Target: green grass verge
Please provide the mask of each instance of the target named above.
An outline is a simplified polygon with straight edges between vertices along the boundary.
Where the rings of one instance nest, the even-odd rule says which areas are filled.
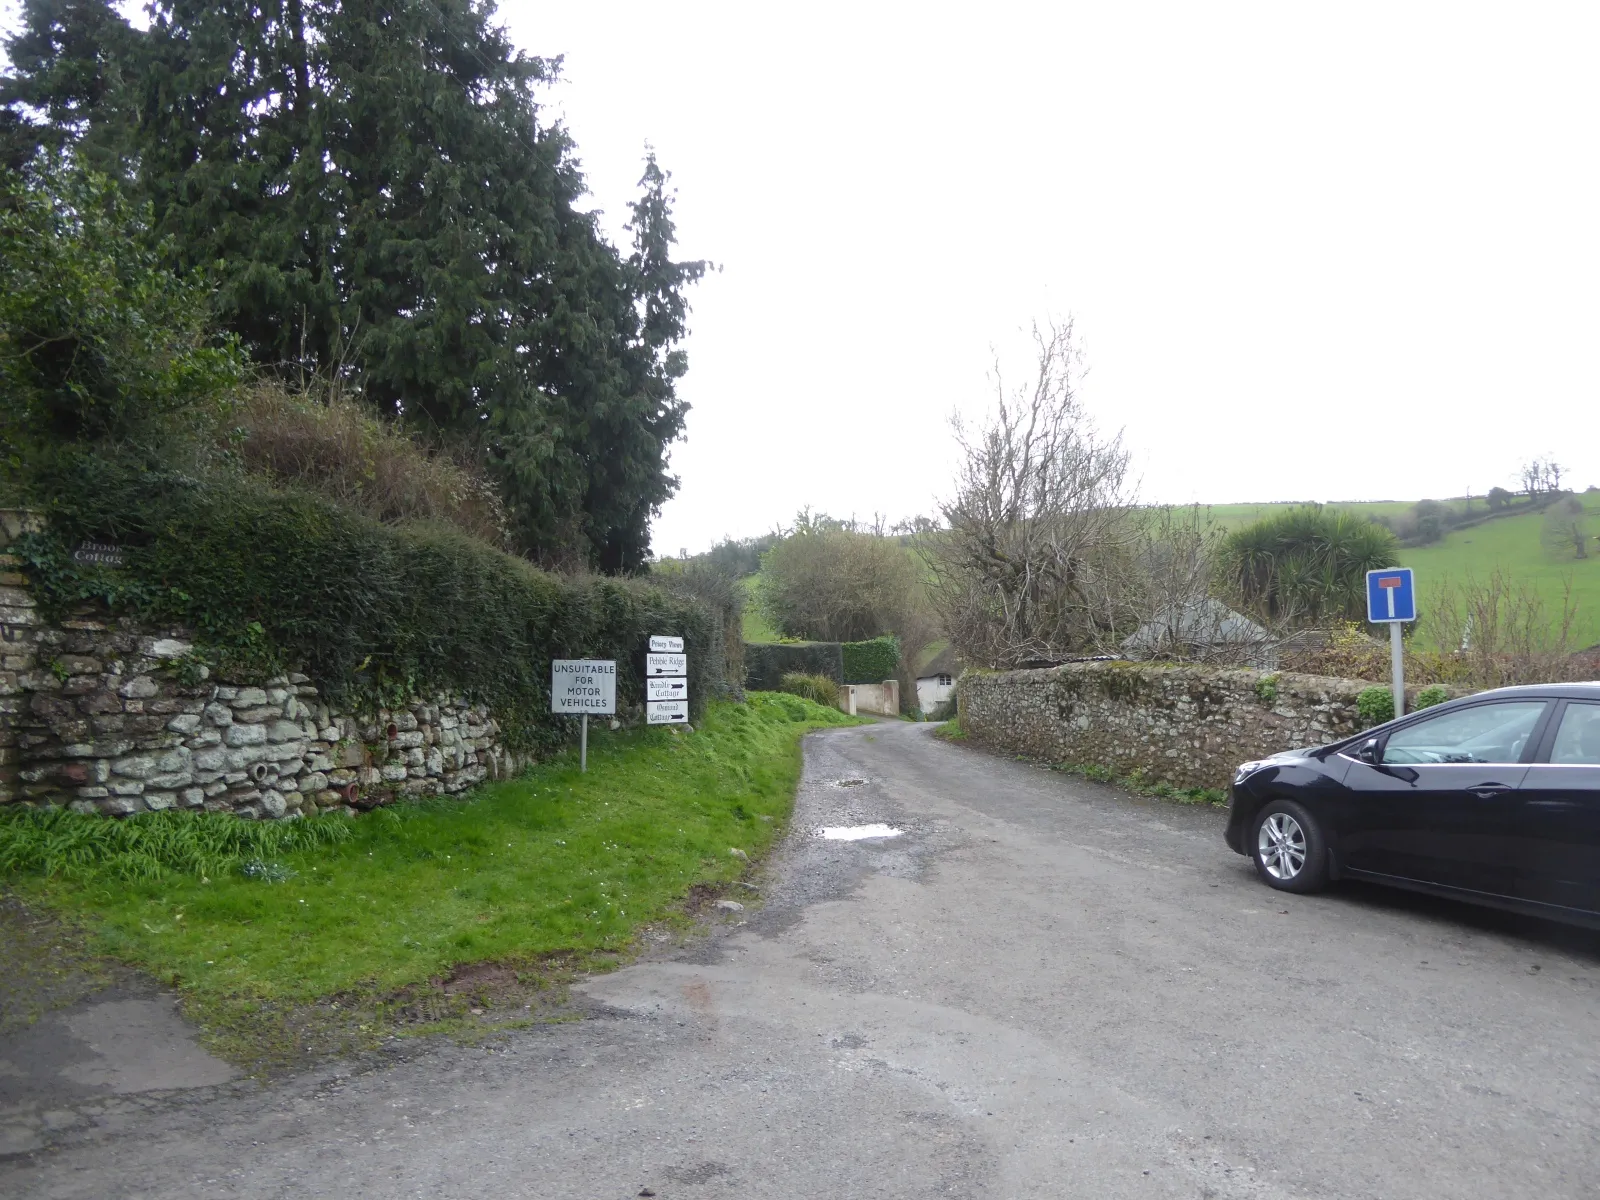
[[[0,824],[0,859],[14,864],[7,881],[24,901],[48,907],[88,929],[96,950],[144,969],[177,988],[214,1049],[257,1068],[289,1065],[307,1052],[355,1049],[403,1028],[436,1028],[441,1019],[465,1017],[470,990],[449,987],[472,964],[495,963],[537,989],[552,966],[559,974],[613,963],[636,947],[640,928],[685,922],[684,898],[697,888],[712,896],[747,869],[735,848],[754,859],[770,846],[787,821],[800,768],[798,737],[810,728],[855,723],[845,715],[791,696],[754,693],[747,705],[714,704],[697,730],[644,729],[592,735],[587,775],[570,755],[462,799],[399,805],[358,818],[324,817],[299,824],[335,823],[342,833],[329,837],[292,833],[294,825],[245,827],[287,840],[280,846],[241,844],[231,853],[194,854],[193,814],[156,814],[163,838],[143,838],[143,861],[132,871],[103,818],[62,815]],[[75,858],[42,852],[70,826],[87,826]]]

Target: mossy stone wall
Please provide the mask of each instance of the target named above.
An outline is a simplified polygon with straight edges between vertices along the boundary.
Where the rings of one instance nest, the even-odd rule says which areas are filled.
[[[1358,733],[1366,725],[1357,710],[1357,697],[1368,682],[1326,677],[1172,664],[1091,661],[1045,669],[964,675],[957,690],[960,722],[964,734],[994,748],[1053,762],[1106,767],[1115,773],[1183,788],[1224,788],[1239,763],[1293,748],[1324,744]]]

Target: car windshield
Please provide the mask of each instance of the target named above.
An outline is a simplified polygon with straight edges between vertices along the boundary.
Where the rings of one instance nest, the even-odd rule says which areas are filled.
[[[1520,759],[1528,738],[1544,707],[1544,701],[1523,701],[1479,705],[1443,714],[1396,731],[1388,739],[1382,756],[1385,764],[1482,763],[1514,763]]]

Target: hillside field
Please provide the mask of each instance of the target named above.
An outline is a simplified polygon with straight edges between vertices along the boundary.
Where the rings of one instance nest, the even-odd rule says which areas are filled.
[[[1571,636],[1575,649],[1600,643],[1600,542],[1594,545],[1587,560],[1557,562],[1541,547],[1542,512],[1530,511],[1498,518],[1474,527],[1450,532],[1441,542],[1426,547],[1401,549],[1399,564],[1416,570],[1424,620],[1429,599],[1442,583],[1460,583],[1469,577],[1483,579],[1498,567],[1534,587],[1545,602],[1553,620],[1559,616],[1566,581],[1570,578],[1577,612]],[[1291,503],[1219,504],[1204,509],[1214,522],[1230,530],[1296,505]],[[1369,516],[1397,517],[1408,511],[1416,501],[1329,503],[1328,508]],[[1579,493],[1586,508],[1590,535],[1600,533],[1600,492]],[[1463,497],[1442,501],[1458,510],[1467,504]],[[1481,497],[1471,501],[1473,513],[1485,511]]]
[[[1441,585],[1485,578],[1498,567],[1534,587],[1545,602],[1553,620],[1559,616],[1565,584],[1570,577],[1577,613],[1571,634],[1574,649],[1600,644],[1600,542],[1595,543],[1586,561],[1556,561],[1541,547],[1542,512],[1530,510],[1492,519],[1474,527],[1452,531],[1435,546],[1401,549],[1398,564],[1416,569],[1425,618],[1427,603]],[[1279,511],[1301,506],[1300,501],[1202,505],[1203,515],[1229,532]],[[743,633],[749,642],[774,642],[783,640],[757,609],[754,601],[757,576],[740,581],[747,591]],[[1333,502],[1325,507],[1368,517],[1400,518],[1414,506],[1415,500]],[[1585,506],[1590,535],[1600,534],[1600,495],[1599,491],[1578,494]],[[1487,511],[1483,497],[1442,499],[1441,503],[1477,516]]]
[[[745,599],[742,617],[743,636],[745,641],[751,643],[773,643],[791,639],[786,639],[770,625],[757,602],[756,592],[759,576],[752,575],[743,578],[739,582],[745,593]]]

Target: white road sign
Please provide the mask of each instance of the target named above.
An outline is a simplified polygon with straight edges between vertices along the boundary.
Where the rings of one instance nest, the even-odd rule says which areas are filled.
[[[647,724],[676,724],[688,722],[688,700],[655,700],[646,702]]]
[[[647,653],[646,676],[687,676],[687,656],[683,653]]]
[[[615,714],[616,664],[614,660],[554,660],[552,664],[552,713]]]
[[[668,700],[684,700],[688,698],[687,679],[679,677],[655,677],[646,679],[646,697],[647,701]]]
[[[649,639],[649,650],[653,652],[684,652],[684,639],[680,636],[674,636],[652,635]]]

